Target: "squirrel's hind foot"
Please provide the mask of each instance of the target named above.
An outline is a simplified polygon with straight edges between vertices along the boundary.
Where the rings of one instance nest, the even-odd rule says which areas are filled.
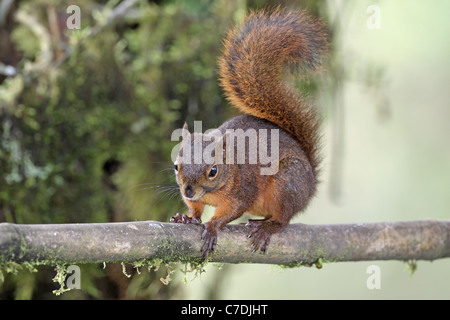
[[[253,238],[251,246],[253,247],[252,252],[257,252],[260,248],[262,253],[266,253],[272,234],[273,234],[281,230],[282,226],[279,223],[269,219],[259,220],[255,220],[249,219],[246,225],[254,228],[249,232],[248,238]]]

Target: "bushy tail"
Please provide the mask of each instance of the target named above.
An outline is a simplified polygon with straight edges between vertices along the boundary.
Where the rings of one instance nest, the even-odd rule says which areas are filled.
[[[306,154],[315,172],[320,161],[318,153],[319,125],[315,110],[294,90],[282,82],[283,70],[285,66],[293,67],[300,71],[313,69],[320,65],[322,55],[328,48],[327,36],[323,29],[322,23],[311,17],[303,11],[288,11],[277,9],[271,13],[261,12],[253,12],[248,15],[241,26],[230,32],[224,42],[224,52],[219,62],[219,72],[221,83],[230,102],[245,113],[271,121],[291,134],[298,140],[303,150]]]

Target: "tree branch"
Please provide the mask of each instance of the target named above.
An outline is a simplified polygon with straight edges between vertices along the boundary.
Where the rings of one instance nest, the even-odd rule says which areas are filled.
[[[251,252],[250,242],[247,237],[250,229],[242,225],[226,225],[218,235],[218,244],[211,258],[212,262],[239,263],[259,263],[289,265],[310,265],[322,261],[336,262],[347,261],[390,260],[432,260],[450,257],[450,221],[422,221],[394,222],[364,224],[316,225],[290,224],[283,232],[273,235],[266,255]],[[6,223],[0,223],[0,266],[10,262],[56,265],[61,264],[112,262],[132,263],[158,260],[166,262],[201,262],[200,250],[202,243],[200,239],[203,227],[198,225],[188,225],[150,221],[141,222],[77,224],[22,225]]]

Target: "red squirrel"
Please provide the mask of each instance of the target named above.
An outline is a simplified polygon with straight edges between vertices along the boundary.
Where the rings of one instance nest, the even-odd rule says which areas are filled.
[[[284,83],[283,76],[285,68],[298,71],[312,70],[318,67],[329,45],[323,24],[303,11],[289,11],[279,8],[270,13],[265,11],[251,12],[240,26],[229,32],[224,42],[223,56],[219,60],[219,70],[220,82],[229,101],[244,113],[227,121],[218,128],[223,150],[214,148],[214,161],[183,161],[185,156],[194,156],[194,141],[210,141],[206,134],[189,132],[186,124],[183,129],[183,139],[178,157],[174,164],[176,178],[183,199],[189,210],[189,216],[177,214],[170,220],[177,223],[200,223],[205,204],[216,207],[214,215],[204,224],[202,253],[205,258],[214,250],[217,243],[217,232],[225,225],[246,213],[264,218],[257,220],[249,220],[248,225],[252,227],[249,236],[252,240],[253,251],[261,250],[264,254],[268,247],[271,235],[283,229],[295,214],[304,210],[316,192],[320,159],[319,150],[319,122],[316,110],[292,88]],[[252,154],[247,151],[244,155],[247,163],[236,163],[237,156],[243,156],[234,145],[234,156],[222,160],[226,148],[231,143],[226,139],[228,132],[242,128],[244,133],[253,128],[260,139],[261,129],[278,130],[278,156],[275,174],[261,174],[261,169],[268,166],[262,163],[259,156],[255,164],[248,161]],[[209,145],[204,142],[200,145],[204,149]]]

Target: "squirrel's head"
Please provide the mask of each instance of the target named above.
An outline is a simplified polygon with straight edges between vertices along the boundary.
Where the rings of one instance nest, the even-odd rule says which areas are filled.
[[[198,201],[207,193],[218,189],[225,184],[227,167],[222,160],[223,149],[221,136],[198,133],[190,133],[186,123],[183,128],[182,141],[180,150],[174,165],[176,180],[180,188],[180,192],[185,199],[192,201]]]

